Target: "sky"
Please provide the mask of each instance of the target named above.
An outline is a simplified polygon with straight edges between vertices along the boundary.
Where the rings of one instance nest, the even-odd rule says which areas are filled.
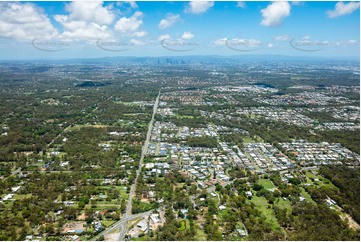
[[[315,2],[307,1],[300,2],[282,1],[271,2],[267,1],[157,1],[126,1],[118,2],[84,1],[68,2],[39,1],[31,2],[12,2],[0,1],[0,60],[91,58],[117,56],[165,56],[198,55],[242,55],[246,54],[265,55],[308,56],[334,57],[360,57],[360,3],[356,1],[350,2],[324,1]]]

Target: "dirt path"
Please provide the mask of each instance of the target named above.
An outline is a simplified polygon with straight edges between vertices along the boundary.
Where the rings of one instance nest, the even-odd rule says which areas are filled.
[[[360,225],[348,214],[340,207],[337,205],[336,204],[337,209],[338,209],[343,213],[340,216],[341,219],[345,221],[345,220],[347,221],[350,228],[355,230],[359,230],[360,229]]]

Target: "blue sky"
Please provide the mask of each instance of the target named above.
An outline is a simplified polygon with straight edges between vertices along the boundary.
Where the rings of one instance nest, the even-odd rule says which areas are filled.
[[[77,58],[116,56],[164,56],[187,55],[219,55],[266,54],[302,56],[359,57],[360,19],[359,2],[331,2],[327,1],[317,2],[258,2],[247,1],[241,2],[232,1],[222,2],[203,1],[199,2],[167,1],[151,2],[147,1],[127,2],[94,2],[86,1],[64,2],[4,2],[0,1],[0,59]]]

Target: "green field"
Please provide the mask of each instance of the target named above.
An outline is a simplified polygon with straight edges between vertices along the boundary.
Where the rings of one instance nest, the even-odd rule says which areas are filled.
[[[281,227],[276,218],[274,212],[272,208],[268,208],[266,207],[270,205],[264,197],[261,197],[253,196],[251,200],[251,202],[255,205],[258,210],[260,210],[265,217],[267,222],[268,222],[272,225],[272,229],[276,230],[277,229]]]
[[[317,205],[316,202],[313,201],[309,193],[308,194],[302,186],[301,188],[301,194],[306,200],[306,201],[310,202],[315,205]]]
[[[204,231],[196,226],[197,227],[196,230],[196,234],[194,238],[197,241],[205,241],[207,240],[207,236]]]
[[[272,181],[268,179],[259,179],[257,182],[258,184],[263,186],[264,188],[268,190],[270,189],[274,189],[275,187]]]
[[[242,136],[243,142],[246,143],[252,143],[259,142],[263,142],[262,138],[258,136],[256,136],[253,138],[249,136]]]
[[[274,203],[276,206],[282,209],[287,209],[287,212],[291,213],[292,211],[292,207],[290,202],[287,198],[287,200],[283,200],[283,198],[278,198]]]
[[[111,220],[103,220],[102,222],[103,226],[108,227],[112,225],[112,224],[116,222],[117,221]]]
[[[117,187],[120,193],[119,196],[124,199],[128,199],[129,195],[130,194],[125,193],[127,192],[127,189],[123,189],[127,187],[125,186],[119,186]]]
[[[31,194],[15,194],[14,197],[15,198],[13,199],[20,200],[24,199],[29,198],[33,195]]]
[[[90,128],[88,127],[95,128],[105,128],[110,126],[108,125],[103,125],[99,124],[93,125],[88,124],[82,125],[77,125],[79,124],[75,125],[71,127],[70,127],[66,130],[72,131],[81,130],[79,129],[86,128]]]
[[[306,174],[307,177],[310,178],[314,179],[315,178],[315,174],[314,176],[310,171],[307,171]]]

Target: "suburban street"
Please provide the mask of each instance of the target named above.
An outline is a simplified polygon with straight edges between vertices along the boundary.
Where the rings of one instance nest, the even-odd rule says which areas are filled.
[[[139,167],[136,173],[136,177],[133,184],[132,185],[129,194],[128,202],[127,203],[126,212],[119,222],[117,222],[93,238],[93,240],[95,240],[102,235],[104,235],[108,234],[114,230],[114,229],[119,228],[120,230],[119,241],[124,240],[124,237],[127,231],[126,225],[128,221],[141,217],[149,216],[151,212],[150,211],[143,213],[133,215],[131,214],[132,208],[132,198],[134,194],[136,187],[137,180],[141,171],[143,161],[146,154],[150,139],[154,121],[155,116],[159,103],[160,91],[157,97],[153,108],[153,112],[151,120],[149,124],[145,142],[143,146],[140,160]]]
[[[149,143],[153,126],[155,116],[159,103],[160,91],[157,97],[153,108],[153,112],[151,120],[149,124],[146,139],[144,143],[140,160],[139,167],[136,173],[136,177],[133,184],[132,184],[127,205],[126,212],[122,220],[123,221],[124,220],[128,221],[128,218],[132,218],[131,214],[132,208],[132,198],[135,191],[136,187],[137,180],[141,171],[143,161],[148,148]],[[126,226],[121,226],[121,232],[119,238],[119,240],[123,240],[126,232]]]

